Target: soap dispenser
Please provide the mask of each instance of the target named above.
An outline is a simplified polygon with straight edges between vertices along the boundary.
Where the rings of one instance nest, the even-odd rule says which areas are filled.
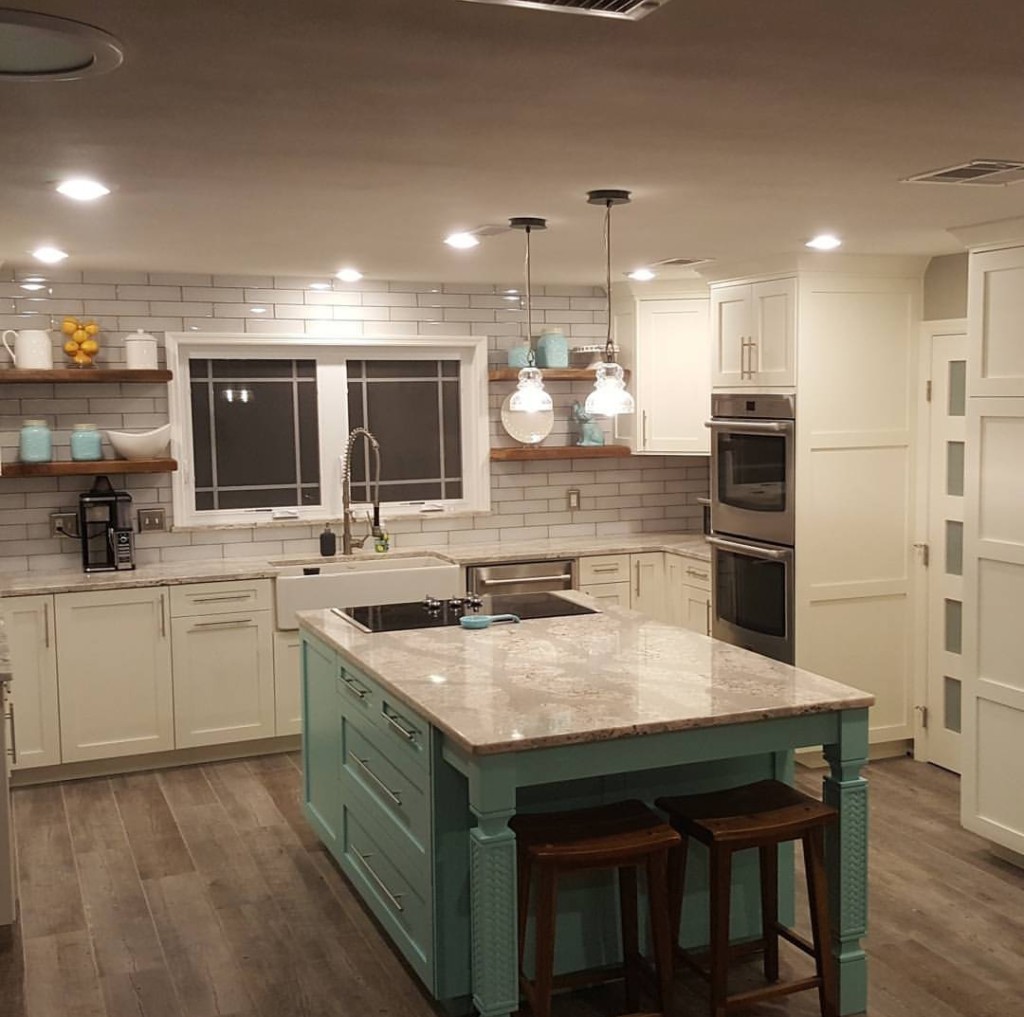
[[[320,552],[323,557],[331,557],[337,554],[337,538],[328,523],[320,535]]]

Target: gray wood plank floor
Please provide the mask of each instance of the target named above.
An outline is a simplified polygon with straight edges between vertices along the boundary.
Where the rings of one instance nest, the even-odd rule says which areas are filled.
[[[0,946],[0,1017],[413,1017],[436,1013],[417,983],[391,949],[301,817],[297,756],[283,755],[15,791],[14,804],[23,921],[12,943]],[[870,765],[871,787],[871,1004],[872,1017],[1006,1017],[1024,1013],[1024,873],[990,855],[983,841],[959,828],[956,777],[904,758]],[[621,990],[611,986],[560,997],[555,1017],[606,1017],[621,1011]],[[812,993],[750,1009],[752,1017],[810,1017],[818,1012]],[[678,978],[678,1014],[706,1014],[702,984],[685,973]],[[816,791],[821,774],[803,772],[800,781]],[[752,966],[735,974],[738,985],[757,976]]]

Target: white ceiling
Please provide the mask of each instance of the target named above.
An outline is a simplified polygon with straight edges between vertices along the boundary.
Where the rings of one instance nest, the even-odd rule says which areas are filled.
[[[900,177],[977,157],[1024,158],[1024,63],[1020,60],[1020,0],[860,0],[852,4],[831,0],[676,0],[638,23],[438,0],[312,0],[301,3],[189,0],[57,0],[28,7],[92,22],[125,42],[127,61],[116,73],[75,82],[0,82],[0,261],[25,263],[26,252],[45,240],[72,252],[68,267],[323,275],[349,263],[378,278],[466,281],[516,280],[521,274],[521,235],[494,236],[472,252],[453,252],[439,242],[447,232],[522,215],[546,216],[552,228],[535,243],[535,276],[550,282],[600,282],[600,210],[586,205],[583,193],[593,187],[630,187],[635,203],[616,212],[616,271],[677,255],[736,259],[798,250],[805,237],[827,228],[843,235],[849,252],[941,254],[958,250],[946,227],[1024,214],[1024,184],[1001,189],[900,184]],[[110,198],[79,206],[53,193],[51,183],[73,172],[94,175],[115,189]]]

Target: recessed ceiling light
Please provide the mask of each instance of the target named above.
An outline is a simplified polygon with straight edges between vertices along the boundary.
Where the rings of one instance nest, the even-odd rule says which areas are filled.
[[[45,289],[45,284],[37,282],[27,282],[20,285],[21,289],[31,292],[34,292]]]
[[[350,267],[339,270],[335,276],[342,281],[352,283],[360,281],[363,277],[362,273],[356,269]]]
[[[645,267],[636,269],[628,274],[629,278],[636,281],[649,281],[654,279],[657,274],[650,269]]]
[[[514,288],[504,290],[508,294],[515,295],[519,295],[519,290]]]
[[[478,246],[480,242],[477,236],[469,232],[455,232],[446,237],[444,241],[445,244],[456,249],[470,249]]]
[[[256,314],[262,314],[266,313],[268,309],[265,307],[260,306],[256,307],[251,307],[249,312]]]
[[[64,260],[68,257],[68,253],[52,246],[44,245],[31,252],[33,257],[42,262],[49,264],[54,264]]]
[[[73,178],[60,182],[56,188],[59,193],[74,200],[86,202],[93,201],[110,193],[110,189],[97,181],[86,178]]]
[[[74,80],[90,75],[111,71],[120,66],[124,59],[123,47],[113,36],[93,26],[70,19],[21,10],[0,9],[0,79],[30,81]]]
[[[833,250],[841,246],[842,242],[840,238],[832,234],[820,234],[807,241],[805,246],[817,250],[826,251]]]
[[[507,301],[515,302],[519,302],[520,298],[518,296],[510,295],[506,295],[503,299]]]
[[[331,284],[328,282],[314,282],[309,284],[309,288],[315,290],[327,290],[331,289]]]

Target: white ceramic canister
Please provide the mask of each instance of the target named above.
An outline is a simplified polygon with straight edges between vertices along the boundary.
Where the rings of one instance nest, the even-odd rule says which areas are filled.
[[[49,370],[53,368],[53,346],[50,332],[46,330],[35,330],[23,329],[19,331],[7,330],[2,333],[2,343],[13,360],[15,368],[21,369]],[[14,349],[8,343],[8,336],[14,336]]]
[[[152,335],[138,328],[136,334],[127,336],[125,340],[127,369],[135,370],[153,370],[158,369],[158,340]]]

